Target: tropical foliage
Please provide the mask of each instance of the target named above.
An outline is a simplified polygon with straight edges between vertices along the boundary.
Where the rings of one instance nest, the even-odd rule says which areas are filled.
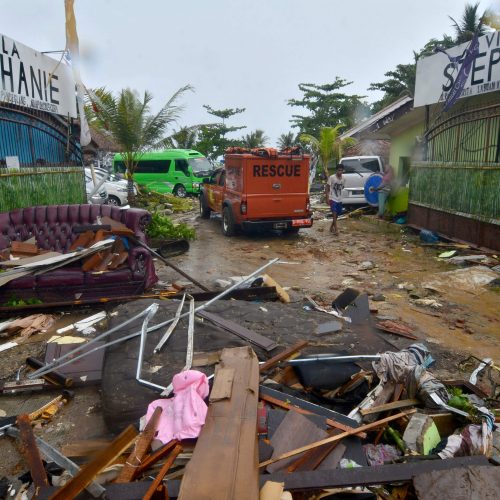
[[[449,16],[449,17],[453,22],[453,26],[455,33],[455,44],[460,44],[471,40],[476,32],[479,32],[479,36],[485,34],[486,30],[485,26],[481,24],[481,17],[478,13],[479,6],[479,2],[472,4],[466,4],[464,11],[457,22],[453,17]]]
[[[298,142],[298,136],[291,131],[290,132],[281,134],[278,139],[277,141],[277,145],[278,149],[282,150],[295,146]]]
[[[142,96],[134,90],[127,88],[121,90],[116,96],[100,88],[97,92],[89,91],[88,96],[90,104],[87,108],[92,123],[107,130],[112,136],[114,140],[121,148],[121,152],[127,173],[129,202],[134,203],[134,175],[139,159],[144,152],[162,147],[167,128],[177,120],[183,108],[176,103],[182,95],[191,90],[191,86],[187,85],[178,90],[157,113],[151,114],[151,103],[153,96],[146,90]]]
[[[294,107],[304,108],[310,113],[306,115],[292,115],[292,127],[298,128],[300,132],[318,137],[321,129],[327,127],[334,127],[341,124],[350,128],[364,111],[368,115],[369,107],[361,101],[365,96],[349,95],[342,90],[353,82],[337,77],[334,82],[321,85],[306,83],[299,84],[299,89],[303,95],[300,99],[292,99],[288,100],[288,105]]]
[[[244,112],[246,108],[238,108],[214,109],[208,105],[204,105],[204,107],[209,114],[220,119],[220,123],[206,125],[200,126],[198,138],[195,149],[202,153],[210,159],[215,160],[224,153],[228,147],[239,144],[237,140],[228,138],[227,135],[232,132],[246,128],[245,126],[230,126],[226,125],[226,120],[236,115]]]
[[[301,134],[299,137],[300,141],[304,143],[310,147],[313,153],[319,157],[325,176],[328,177],[329,173],[329,164],[335,161],[336,163],[343,155],[343,150],[348,147],[352,146],[355,142],[351,137],[343,140],[340,137],[340,131],[345,125],[340,124],[334,127],[323,127],[320,132],[317,138],[309,134]]]
[[[265,147],[267,142],[269,141],[269,138],[265,135],[264,131],[260,129],[256,129],[255,131],[249,133],[243,136],[240,142],[243,147],[251,149],[254,148],[258,148]]]

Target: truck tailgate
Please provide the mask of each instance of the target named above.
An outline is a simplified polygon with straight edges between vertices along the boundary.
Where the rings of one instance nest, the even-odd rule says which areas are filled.
[[[247,217],[252,219],[267,218],[278,218],[305,217],[306,213],[307,193],[269,193],[253,194],[247,193]]]

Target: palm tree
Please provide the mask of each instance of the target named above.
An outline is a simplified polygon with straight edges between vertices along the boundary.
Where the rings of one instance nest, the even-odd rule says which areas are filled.
[[[294,133],[290,131],[291,132],[281,134],[278,139],[277,142],[278,149],[283,150],[287,148],[290,148],[296,145],[297,141],[297,137]]]
[[[241,141],[243,147],[251,149],[256,148],[265,147],[265,145],[270,139],[265,135],[264,131],[260,129],[256,129],[255,131],[248,134],[244,135]]]
[[[453,22],[453,27],[455,31],[455,43],[460,44],[469,41],[473,38],[474,34],[479,30],[479,36],[485,34],[486,29],[481,22],[481,18],[478,14],[479,2],[472,4],[466,4],[464,11],[458,22],[450,16],[449,17]]]
[[[198,135],[201,125],[195,125],[190,127],[182,126],[178,131],[174,131],[171,135],[164,140],[164,145],[166,148],[189,149],[194,149],[198,139]]]
[[[153,96],[146,90],[142,98],[136,91],[127,88],[123,89],[115,96],[109,92],[104,93],[89,91],[88,95],[91,105],[91,112],[94,116],[92,122],[108,131],[120,147],[128,181],[128,195],[130,204],[134,203],[134,174],[140,157],[147,151],[156,149],[162,145],[167,127],[177,120],[183,108],[175,103],[186,91],[193,89],[188,85],[178,90],[156,114],[150,114],[150,104]]]
[[[353,145],[356,141],[352,138],[341,139],[339,135],[340,129],[344,127],[343,123],[333,127],[322,127],[318,138],[308,134],[301,134],[299,140],[310,146],[314,155],[319,156],[326,177],[329,176],[328,166],[331,161],[334,160],[338,161],[342,156],[344,149]]]

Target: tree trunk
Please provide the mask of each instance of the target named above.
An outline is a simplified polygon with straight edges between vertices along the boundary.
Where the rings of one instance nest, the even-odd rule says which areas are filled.
[[[127,191],[128,203],[130,206],[134,206],[136,201],[135,199],[134,184],[133,175],[127,174]]]

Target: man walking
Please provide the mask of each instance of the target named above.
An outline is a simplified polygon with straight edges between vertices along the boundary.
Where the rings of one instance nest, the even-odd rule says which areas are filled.
[[[343,174],[344,170],[342,165],[338,164],[336,168],[336,173],[330,176],[327,183],[327,193],[332,214],[332,223],[329,230],[335,235],[338,235],[337,217],[341,215],[343,210],[342,201],[342,190],[344,189],[345,185]]]

